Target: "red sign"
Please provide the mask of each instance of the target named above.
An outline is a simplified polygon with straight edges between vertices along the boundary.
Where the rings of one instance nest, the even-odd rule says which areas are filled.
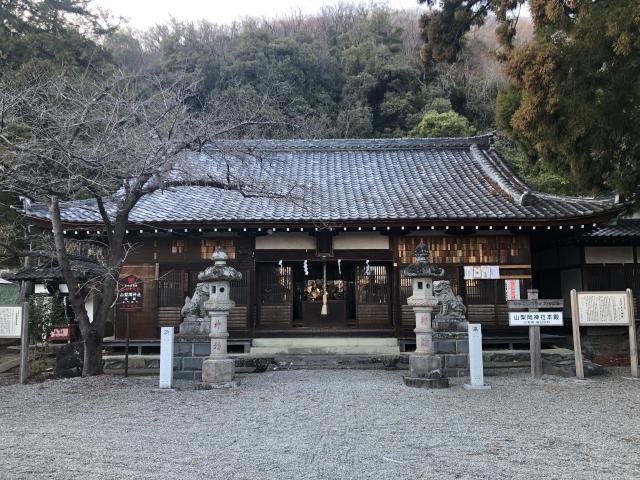
[[[130,275],[119,280],[118,301],[121,310],[126,311],[132,311],[141,310],[143,306],[143,281],[134,275]]]

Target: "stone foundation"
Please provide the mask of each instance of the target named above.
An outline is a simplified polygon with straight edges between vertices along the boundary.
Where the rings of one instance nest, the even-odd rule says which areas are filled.
[[[207,336],[194,336],[188,337],[177,335],[174,345],[174,379],[179,380],[185,380],[202,381],[202,370],[204,361],[209,357],[211,350],[210,338]],[[247,372],[264,372],[268,367],[274,363],[273,356],[258,357],[254,356],[234,355],[232,357],[235,363],[235,367],[238,373]]]
[[[434,356],[440,357],[441,361],[441,370],[444,377],[462,377],[469,376],[468,345],[468,336],[466,332],[434,332],[433,337],[433,348]]]

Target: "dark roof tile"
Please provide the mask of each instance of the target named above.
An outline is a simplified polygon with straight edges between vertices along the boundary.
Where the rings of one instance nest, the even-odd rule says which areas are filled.
[[[311,140],[276,140],[224,141],[208,147],[205,153],[186,156],[171,175],[170,181],[182,185],[169,187],[144,196],[131,212],[130,221],[138,224],[254,222],[275,221],[379,221],[435,219],[443,220],[506,221],[526,220],[537,221],[586,217],[620,210],[621,206],[610,199],[570,198],[534,192],[513,174],[489,144],[489,136],[456,139]],[[64,222],[100,224],[101,219],[93,202],[85,200],[63,204],[62,210]],[[225,181],[228,166],[235,179],[244,183],[245,195],[232,189],[225,190],[204,185],[209,180]],[[47,218],[46,208],[35,204],[29,214],[34,217]],[[113,203],[106,204],[113,211]]]

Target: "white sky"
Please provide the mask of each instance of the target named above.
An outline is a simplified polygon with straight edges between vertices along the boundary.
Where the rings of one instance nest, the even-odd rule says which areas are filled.
[[[107,10],[115,17],[123,17],[128,19],[132,27],[139,29],[144,29],[158,23],[162,23],[172,17],[183,20],[196,20],[203,19],[216,23],[228,23],[246,16],[267,17],[285,16],[295,11],[301,11],[305,13],[313,13],[318,11],[321,7],[345,3],[344,0],[95,0],[94,5]],[[415,9],[418,5],[417,0],[382,0],[374,3],[385,4],[393,8]],[[353,0],[346,3],[363,4],[368,5],[372,2],[365,0]]]

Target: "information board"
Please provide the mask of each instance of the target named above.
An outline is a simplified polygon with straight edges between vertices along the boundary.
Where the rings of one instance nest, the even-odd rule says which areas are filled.
[[[628,306],[627,300],[627,296],[625,292],[578,292],[577,297],[578,301],[579,323],[580,326],[594,326],[629,325],[631,317]]]
[[[22,306],[0,306],[0,338],[21,338],[22,324]]]
[[[509,312],[509,326],[563,326],[563,313],[558,311],[553,312]]]
[[[143,281],[134,275],[130,275],[119,280],[118,303],[122,311],[132,311],[141,310],[143,306]]]
[[[486,266],[464,266],[463,270],[465,279],[500,279],[500,271],[499,266]]]
[[[520,300],[520,280],[516,279],[509,279],[505,281],[505,296],[506,300]]]

